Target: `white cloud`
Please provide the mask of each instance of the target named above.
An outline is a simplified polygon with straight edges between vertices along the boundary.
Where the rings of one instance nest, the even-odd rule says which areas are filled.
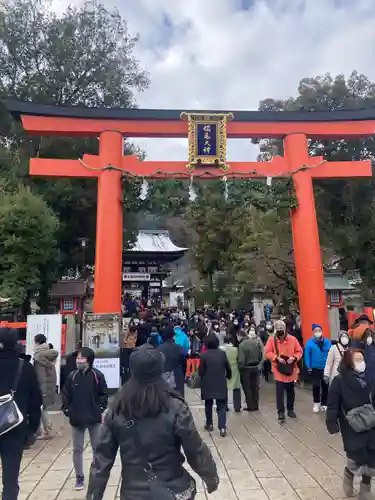
[[[355,68],[375,81],[375,30],[375,17],[374,0],[261,0],[245,1],[252,6],[246,10],[239,10],[244,0],[106,0],[105,5],[117,6],[129,24],[132,33],[140,32],[141,40],[136,49],[136,56],[150,72],[151,84],[150,89],[138,96],[139,107],[188,109],[197,108],[220,110],[257,109],[259,101],[266,97],[284,98],[295,94],[300,78],[314,76],[327,72],[348,74]],[[183,160],[187,158],[187,141],[157,139],[138,141],[146,149],[149,159],[174,159]],[[229,141],[229,159],[254,159],[257,150],[248,141]],[[58,0],[58,8],[62,8],[63,0]]]

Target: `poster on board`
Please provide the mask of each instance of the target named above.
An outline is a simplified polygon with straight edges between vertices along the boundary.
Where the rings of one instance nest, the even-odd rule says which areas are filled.
[[[56,371],[58,387],[60,391],[60,379],[61,357],[62,331],[62,318],[61,314],[49,314],[47,315],[29,315],[27,318],[26,354],[27,354],[33,357],[34,353],[34,338],[37,334],[41,334],[45,335],[47,342],[52,344],[59,354],[56,363]]]
[[[119,314],[101,314],[85,313],[83,319],[83,345],[89,347],[95,351],[95,361],[94,366],[98,369],[103,372],[109,389],[116,389],[120,387],[120,331],[122,327]]]

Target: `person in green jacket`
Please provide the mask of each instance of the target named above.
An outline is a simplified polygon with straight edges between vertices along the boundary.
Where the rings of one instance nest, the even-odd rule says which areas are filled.
[[[227,381],[228,391],[231,390],[233,391],[233,399],[234,409],[236,413],[241,413],[241,387],[240,374],[238,364],[238,348],[233,345],[232,338],[231,334],[224,337],[224,345],[220,348],[225,351],[232,371],[232,378]]]

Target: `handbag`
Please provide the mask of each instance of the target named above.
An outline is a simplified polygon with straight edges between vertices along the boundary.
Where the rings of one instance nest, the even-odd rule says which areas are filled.
[[[133,441],[134,439],[135,448],[140,455],[142,466],[147,477],[149,484],[150,491],[149,500],[176,500],[176,496],[159,479],[153,469],[152,464],[148,460],[148,456],[146,448],[141,439],[135,420],[130,420],[125,423],[127,429],[132,433]]]
[[[2,396],[0,396],[0,436],[6,433],[19,426],[23,422],[24,418],[17,404],[14,399],[14,396],[16,392],[23,367],[23,360],[19,358],[18,360],[18,364],[15,378],[11,388],[10,393]]]
[[[294,367],[294,363],[292,364],[287,364],[280,363],[277,358],[276,363],[276,367],[279,373],[283,375],[290,376],[293,374]],[[276,337],[274,337],[274,341],[275,351],[278,359],[280,356],[279,351],[277,343]]]

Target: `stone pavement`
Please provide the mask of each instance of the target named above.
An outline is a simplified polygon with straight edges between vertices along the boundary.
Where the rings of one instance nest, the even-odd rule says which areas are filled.
[[[340,436],[329,436],[324,426],[324,414],[317,415],[312,413],[311,394],[307,391],[297,388],[296,407],[298,421],[288,421],[282,427],[276,421],[274,386],[263,384],[261,390],[261,410],[255,414],[229,414],[228,438],[220,438],[217,431],[210,435],[204,432],[204,408],[197,394],[189,390],[188,399],[198,427],[211,450],[217,465],[221,480],[219,491],[207,497],[201,480],[197,479],[198,491],[197,500],[212,499],[219,500],[324,500],[345,498],[341,488],[342,475],[345,462]],[[62,415],[57,414],[52,416],[56,436],[49,442],[40,441],[24,455],[20,480],[21,491],[19,500],[72,500],[84,498],[84,492],[75,492],[70,433],[70,429]],[[113,469],[105,495],[104,500],[115,500],[119,493],[120,464],[118,460]],[[92,451],[88,445],[85,451],[85,468],[88,473]]]

